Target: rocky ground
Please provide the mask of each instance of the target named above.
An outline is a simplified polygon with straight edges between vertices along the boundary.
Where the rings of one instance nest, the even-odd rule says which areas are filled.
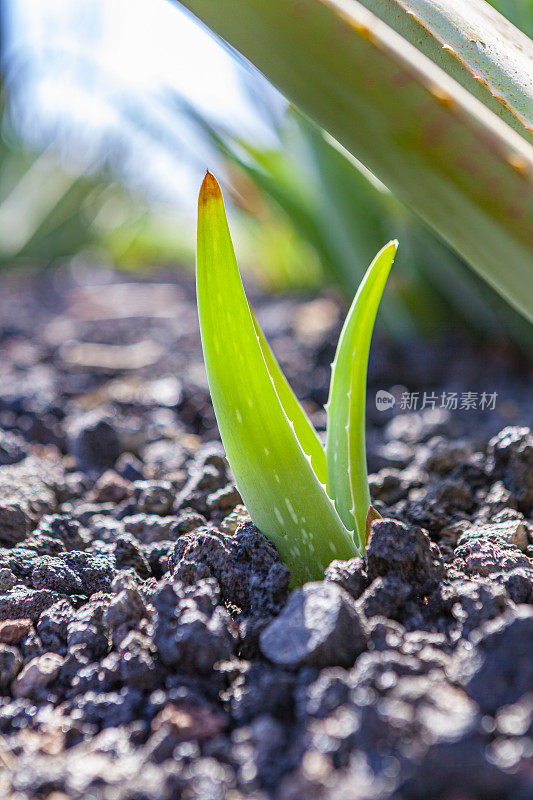
[[[251,524],[234,484],[218,440],[202,367],[192,281],[172,279],[137,283],[79,269],[1,281],[0,304],[0,791],[2,798],[64,800],[334,800],[526,800],[533,797],[533,465],[531,363],[507,344],[469,344],[457,334],[440,342],[399,346],[376,339],[370,370],[368,454],[372,497],[385,519],[374,524],[365,559],[331,563],[322,581],[289,592],[290,575],[271,543]],[[259,319],[317,426],[323,428],[329,368],[341,319],[338,303],[327,296],[313,301],[257,298]],[[399,409],[404,392],[497,392],[495,409]],[[383,388],[399,399],[393,410],[377,411],[373,398]]]

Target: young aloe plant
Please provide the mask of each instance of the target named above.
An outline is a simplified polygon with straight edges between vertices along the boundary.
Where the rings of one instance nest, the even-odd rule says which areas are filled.
[[[208,172],[201,187],[198,212],[197,293],[201,335],[209,386],[223,444],[241,495],[256,525],[275,542],[283,560],[290,567],[295,585],[320,576],[333,558],[349,558],[365,550],[365,522],[369,509],[364,430],[366,375],[370,340],[378,306],[398,245],[393,240],[380,251],[366,273],[343,327],[335,358],[328,407],[327,444],[325,452],[312,425],[285,378],[248,303],[241,280],[228,227],[221,191],[215,178]]]

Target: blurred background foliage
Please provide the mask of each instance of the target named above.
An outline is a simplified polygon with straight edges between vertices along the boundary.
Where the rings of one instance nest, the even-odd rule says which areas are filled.
[[[10,15],[17,2],[0,3],[2,65],[0,163],[0,266],[42,268],[81,254],[91,262],[138,269],[152,269],[169,264],[191,269],[193,261],[195,219],[190,187],[208,165],[223,177],[224,188],[233,205],[233,224],[242,261],[269,290],[315,290],[323,286],[338,287],[349,301],[374,253],[391,238],[400,239],[400,249],[383,307],[382,322],[395,336],[429,335],[460,324],[485,335],[499,336],[505,331],[522,343],[532,344],[531,327],[512,311],[439,240],[412,216],[373,175],[286,103],[261,78],[241,64],[236,78],[245,112],[260,123],[261,135],[231,112],[212,114],[212,101],[196,102],[196,84],[185,77],[180,86],[162,83],[143,91],[120,84],[110,100],[117,123],[93,148],[82,135],[79,150],[70,146],[75,136],[63,122],[39,123],[28,86],[31,82],[31,43],[22,56]],[[82,73],[103,76],[92,88],[93,95],[114,80],[94,43],[79,51],[69,42],[69,70],[77,63]],[[533,0],[499,0],[491,3],[528,34],[533,35]],[[57,62],[65,70],[64,55],[44,47],[36,70]],[[150,170],[145,153],[158,160],[157,187],[139,175]],[[104,5],[84,0],[95,21]],[[129,9],[121,0],[113,0],[117,19]],[[182,194],[160,191],[164,184],[179,183]],[[177,19],[181,12],[170,7],[163,10]],[[192,166],[188,180],[184,175],[183,162]],[[28,0],[27,20],[37,7]],[[193,24],[181,15],[178,24]],[[147,70],[150,52],[144,54]]]

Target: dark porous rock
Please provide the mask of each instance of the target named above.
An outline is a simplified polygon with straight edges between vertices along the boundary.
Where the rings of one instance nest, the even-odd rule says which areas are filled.
[[[452,472],[457,468],[458,464],[465,462],[471,453],[471,446],[467,443],[461,440],[449,440],[441,436],[437,436],[429,440],[425,448],[421,449],[420,453],[417,457],[417,463],[421,463],[422,467],[429,472],[445,475]]]
[[[253,797],[252,791],[261,788],[272,789],[278,784],[282,777],[294,764],[294,756],[291,752],[286,729],[279,721],[267,714],[258,715],[247,727],[235,731],[232,738],[234,745],[233,749],[237,760],[241,767],[243,790]]]
[[[114,467],[116,472],[127,481],[133,481],[144,480],[143,468],[143,464],[141,460],[137,458],[133,453],[126,452],[119,457]]]
[[[169,565],[176,579],[191,584],[202,578],[213,577],[217,579],[223,597],[247,612],[276,613],[287,598],[290,572],[280,561],[276,548],[252,523],[245,523],[231,536],[215,529],[203,529],[181,536],[176,543]]]
[[[250,667],[234,681],[231,687],[230,702],[231,715],[241,723],[246,723],[262,713],[266,713],[283,720],[290,720],[292,716],[293,706],[294,676],[290,673],[279,669],[273,669],[258,663],[252,663]]]
[[[119,663],[119,674],[123,682],[128,686],[148,691],[154,688],[157,682],[156,650],[150,638],[137,631],[131,631],[120,642],[119,652],[121,656]]]
[[[226,611],[218,605],[219,597],[216,581],[209,579],[200,581],[192,588],[178,581],[163,584],[154,594],[152,600],[156,610],[153,621],[153,639],[161,659],[166,666],[186,672],[209,674],[216,662],[231,658],[235,638],[230,630],[230,620]]]
[[[211,512],[216,511],[228,512],[234,509],[237,505],[242,504],[242,499],[238,490],[234,484],[229,484],[208,495],[206,502],[207,510]]]
[[[28,452],[28,446],[24,439],[20,436],[13,432],[7,431],[0,429],[0,466],[11,465],[22,461],[26,456]]]
[[[0,643],[7,644],[19,644],[30,632],[32,628],[31,620],[27,619],[17,619],[13,620],[6,620],[0,623]]]
[[[346,561],[336,560],[332,561],[327,568],[324,575],[324,580],[338,584],[350,594],[354,599],[358,599],[367,587],[369,582],[364,567],[364,561],[360,558],[356,557]]]
[[[75,612],[69,601],[63,598],[47,609],[40,615],[37,627],[37,632],[44,647],[48,650],[63,654],[66,650],[68,625],[73,620]]]
[[[108,637],[99,629],[95,626],[82,621],[75,620],[68,625],[67,641],[68,649],[71,653],[75,652],[82,653],[90,660],[97,661],[107,654],[109,647]]]
[[[89,538],[81,525],[77,520],[66,514],[45,515],[40,522],[36,532],[36,536],[44,536],[56,540],[62,544],[64,550],[84,550],[87,546],[89,542]]]
[[[483,525],[468,527],[461,535],[458,540],[457,545],[459,547],[474,539],[483,539],[490,542],[494,542],[502,547],[515,547],[524,553],[530,543],[531,539],[529,530],[530,526],[523,519],[517,518],[512,518],[505,521],[488,523]]]
[[[33,621],[37,620],[42,612],[61,599],[57,593],[48,589],[30,589],[24,586],[17,586],[7,593],[0,595],[0,620],[23,618],[29,618]]]
[[[47,589],[64,595],[90,595],[96,592],[109,590],[114,573],[115,567],[113,562],[108,556],[92,554],[86,551],[71,551],[55,557],[42,556],[32,570],[31,575],[32,586],[36,589]]]
[[[39,557],[36,551],[32,548],[27,548],[26,541],[21,545],[19,544],[12,548],[0,548],[0,568],[8,570],[16,577],[15,583],[20,583],[21,581],[29,580],[34,567],[39,563]]]
[[[473,495],[469,480],[457,478],[451,476],[443,479],[439,477],[432,477],[419,488],[415,487],[410,490],[408,499],[404,507],[404,516],[412,523],[436,532],[449,525],[450,521],[459,521],[472,510],[473,502]]]
[[[429,797],[442,800],[454,797],[477,798],[496,800],[509,796],[508,792],[512,789],[514,781],[511,775],[500,769],[486,757],[487,740],[482,730],[479,709],[461,690],[438,677],[434,678],[402,679],[393,692],[394,699],[400,706],[405,703],[414,708],[414,728],[422,738],[425,752],[413,760],[409,759],[408,748],[404,749],[405,760],[402,765],[399,785],[394,797],[422,800]]]
[[[123,533],[115,539],[114,547],[115,565],[117,569],[134,569],[142,579],[146,579],[151,573],[150,567],[141,547],[134,537],[127,533]]]
[[[392,619],[396,617],[411,594],[411,586],[404,582],[395,573],[388,576],[376,578],[363,593],[358,602],[358,607],[367,619],[377,616]]]
[[[495,618],[504,613],[510,606],[509,596],[503,587],[488,581],[481,582],[464,580],[453,580],[441,588],[440,597],[443,605],[457,622],[463,636],[468,637],[472,631],[478,628],[487,621]]]
[[[512,492],[520,510],[527,514],[533,509],[533,437],[531,428],[507,427],[489,442],[489,450],[494,460],[494,472],[497,477],[501,477],[505,486]]]
[[[96,412],[92,412],[75,421],[70,438],[70,447],[71,451],[79,463],[80,467],[88,471],[101,471],[113,467],[120,454],[120,442],[118,434],[109,415]]]
[[[320,667],[329,666],[350,666],[367,645],[367,636],[353,600],[348,593],[336,584],[327,582],[314,582],[294,591],[280,614],[260,634],[260,647],[264,656],[276,665],[292,669],[307,665]]]
[[[76,572],[80,579],[83,589],[82,594],[89,596],[97,592],[106,592],[110,590],[111,583],[115,573],[115,562],[113,556],[102,554],[95,554],[88,552],[72,551],[60,556],[69,567]]]
[[[301,687],[297,693],[296,699],[297,703],[296,708],[298,718],[302,719],[310,717],[317,718],[326,718],[337,708],[347,703],[350,699],[352,687],[349,672],[339,667],[332,667],[321,670],[317,678]]]
[[[125,588],[112,598],[105,612],[104,617],[105,624],[111,631],[113,642],[116,645],[121,642],[130,631],[138,628],[141,620],[148,617],[147,605],[141,593],[135,588]]]
[[[0,593],[7,592],[15,586],[17,582],[17,578],[14,572],[10,568],[3,566],[0,569]]]
[[[149,545],[145,545],[143,552],[150,569],[151,575],[157,579],[162,578],[164,574],[168,572],[169,568],[169,560],[172,554],[174,546],[173,542],[169,541],[163,541],[161,542],[155,542]]]
[[[198,452],[190,469],[190,477],[176,499],[176,508],[190,507],[203,514],[207,514],[207,497],[226,486],[228,481],[227,472],[227,464],[222,448],[216,445],[203,448]]]
[[[133,499],[139,512],[150,515],[157,515],[164,516],[170,512],[172,508],[175,496],[175,491],[171,481],[138,481],[133,484]]]
[[[189,533],[207,524],[206,518],[202,515],[192,510],[185,510],[177,517],[173,532],[176,536],[180,536],[184,534]]]
[[[452,678],[458,681],[464,686],[465,690],[479,705],[483,713],[494,714],[500,707],[515,703],[524,695],[533,691],[533,660],[531,656],[533,649],[533,609],[528,606],[519,606],[487,624],[475,633],[474,646],[465,644],[459,648],[451,668]]]
[[[373,581],[376,577],[395,575],[404,583],[409,585],[413,593],[420,595],[428,592],[444,577],[445,571],[443,562],[437,545],[431,542],[425,530],[390,519],[384,519],[373,522],[365,556],[369,580]]]
[[[510,599],[516,604],[533,603],[533,569],[517,568],[501,575],[501,581]]]
[[[518,548],[505,544],[480,538],[470,538],[462,545],[456,548],[454,555],[454,565],[468,575],[485,577],[489,576],[496,577],[504,575],[513,571],[521,570],[533,580],[533,563],[529,557],[521,552]]]
[[[0,643],[0,692],[5,692],[18,673],[22,666],[22,658],[17,648],[6,644]]]
[[[29,457],[18,463],[0,467],[0,545],[12,546],[24,540],[43,515],[55,511],[57,505],[56,488],[61,479],[62,471],[57,462],[51,459],[38,459]]]
[[[36,589],[48,589],[63,594],[83,594],[83,585],[77,573],[72,569],[60,558],[48,556],[42,556],[32,572],[31,577],[32,586]]]
[[[179,517],[173,516],[161,516],[152,514],[150,515],[142,513],[124,517],[122,521],[125,531],[133,536],[139,541],[144,544],[150,544],[156,542],[175,540],[180,534],[177,530],[177,526],[179,521]],[[203,517],[203,524],[207,523]]]
[[[383,468],[376,473],[370,475],[368,480],[371,496],[373,500],[379,500],[388,505],[390,505],[407,496],[408,488],[408,482],[401,478],[400,470]]]

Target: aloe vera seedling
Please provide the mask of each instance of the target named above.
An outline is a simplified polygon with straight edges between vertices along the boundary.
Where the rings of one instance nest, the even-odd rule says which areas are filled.
[[[398,245],[393,240],[378,253],[364,277],[345,322],[335,355],[327,412],[327,439],[325,451],[310,421],[285,378],[248,303],[241,280],[227,222],[221,191],[215,178],[208,172],[201,187],[198,212],[197,297],[203,350],[211,395],[223,444],[243,500],[258,528],[274,541],[296,584],[320,577],[333,558],[348,558],[363,552],[366,540],[365,523],[370,505],[367,479],[364,430],[366,374],[371,335],[379,303]]]

